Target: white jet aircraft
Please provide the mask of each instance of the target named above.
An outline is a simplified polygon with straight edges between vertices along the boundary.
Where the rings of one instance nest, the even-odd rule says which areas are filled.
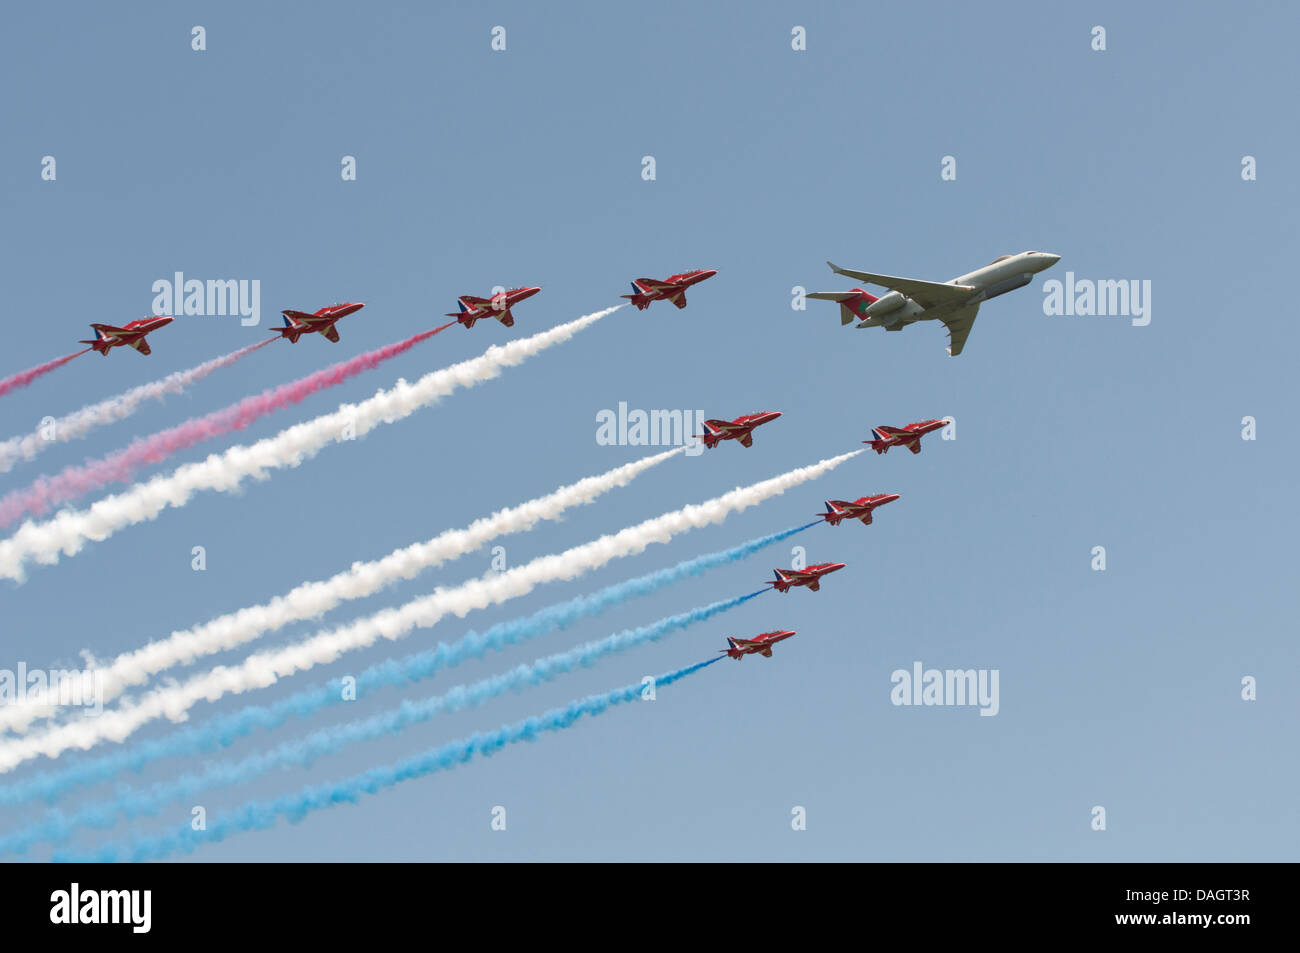
[[[947,327],[950,339],[949,354],[954,357],[961,353],[981,303],[1028,284],[1035,274],[1049,268],[1061,259],[1058,255],[1036,251],[1026,251],[1018,254],[1001,256],[986,266],[945,283],[941,283],[848,270],[827,262],[833,272],[890,289],[888,294],[878,298],[860,289],[844,292],[820,292],[808,294],[808,298],[838,301],[841,305],[843,325],[860,318],[857,328],[882,327],[893,332],[921,320],[939,320]]]

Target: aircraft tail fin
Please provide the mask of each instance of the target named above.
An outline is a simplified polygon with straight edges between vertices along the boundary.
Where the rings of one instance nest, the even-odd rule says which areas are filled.
[[[860,288],[855,288],[852,297],[841,302],[841,320],[842,326],[848,325],[862,316],[867,307],[879,300],[879,298]]]
[[[296,343],[307,328],[294,322],[289,315],[296,312],[283,312],[284,327],[271,329],[271,333],[278,334],[282,337],[287,339],[292,343]]]
[[[628,300],[639,310],[645,310],[649,307],[651,300],[648,295],[639,292],[631,295],[622,295],[621,297]]]

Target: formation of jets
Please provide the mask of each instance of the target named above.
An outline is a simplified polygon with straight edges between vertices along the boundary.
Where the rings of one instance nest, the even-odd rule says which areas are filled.
[[[704,420],[705,433],[693,435],[701,438],[706,448],[715,448],[722,440],[736,440],[743,447],[751,447],[753,442],[752,433],[755,428],[780,417],[782,413],[775,411],[742,416],[730,421],[715,419]]]
[[[679,309],[685,308],[687,303],[685,295],[686,289],[715,275],[717,271],[704,269],[685,272],[673,275],[663,280],[644,278],[637,279],[632,282],[633,294],[621,296],[631,301],[640,310],[646,310],[653,301],[668,300]]]
[[[857,328],[882,327],[893,332],[920,320],[938,320],[946,326],[950,337],[949,354],[955,357],[962,352],[980,306],[983,302],[1029,284],[1034,275],[1049,268],[1061,259],[1058,255],[1036,251],[1027,251],[1012,255],[1002,255],[986,266],[943,283],[844,269],[827,261],[834,273],[886,288],[889,292],[881,297],[874,296],[859,287],[846,292],[820,292],[808,294],[810,298],[835,301],[840,304],[842,326],[860,318]]]
[[[363,308],[363,303],[349,302],[330,305],[310,314],[290,309],[282,311],[284,326],[271,331],[295,344],[303,334],[318,333],[335,344],[340,340],[335,324],[338,320]],[[172,316],[156,316],[133,321],[122,327],[103,324],[90,324],[97,335],[95,339],[81,341],[106,356],[113,347],[128,346],[145,355],[151,354],[151,348],[146,338],[148,334],[173,322]]]
[[[1055,264],[1060,256],[1034,251],[1002,256],[985,267],[942,284],[848,270],[827,262],[834,272],[888,288],[888,293],[879,298],[860,288],[842,292],[816,292],[810,298],[835,301],[840,305],[842,326],[860,320],[858,328],[881,327],[894,331],[921,320],[940,320],[950,332],[950,355],[960,355],[982,302],[1028,284],[1034,274]],[[542,290],[538,287],[518,287],[485,298],[467,295],[457,298],[458,311],[448,314],[469,330],[482,318],[494,318],[506,327],[514,327],[513,307]],[[303,334],[318,333],[333,343],[340,339],[335,323],[365,306],[358,301],[331,305],[312,313],[284,309],[284,327],[272,331],[296,344]],[[633,295],[623,295],[642,311],[656,301],[667,300],[680,309],[686,308],[686,289],[717,274],[715,270],[695,270],[672,275],[663,280],[643,278],[633,281]],[[146,355],[151,353],[146,335],[174,321],[170,316],[159,316],[133,321],[123,327],[92,323],[97,338],[83,342],[105,355],[115,346],[129,346]],[[711,419],[704,421],[705,434],[697,434],[707,448],[714,448],[727,439],[747,448],[752,446],[754,429],[781,416],[779,411],[766,411],[729,420]],[[918,455],[922,437],[947,425],[946,419],[929,419],[897,427],[885,425],[872,428],[872,439],[863,441],[880,455],[899,445]],[[900,498],[896,493],[881,493],[850,500],[826,500],[826,511],[817,515],[833,527],[850,518],[870,526],[875,509]],[[819,592],[822,577],[846,568],[844,563],[819,563],[800,569],[776,569],[768,586],[784,594],[796,586]],[[729,637],[722,653],[738,661],[753,653],[771,659],[773,645],[797,634],[792,630],[775,630],[751,638]]]
[[[1052,253],[1029,251],[999,257],[985,266],[943,283],[845,269],[827,261],[834,273],[886,288],[888,293],[878,297],[860,287],[844,291],[812,292],[806,297],[839,303],[842,326],[858,321],[857,328],[882,327],[892,332],[922,320],[938,320],[947,328],[950,341],[948,353],[954,357],[962,353],[981,303],[1029,284],[1034,275],[1055,265],[1061,257]],[[632,294],[622,296],[642,311],[656,301],[667,300],[680,310],[687,305],[685,290],[718,274],[715,269],[698,269],[674,274],[665,279],[639,278],[632,281]],[[517,287],[486,298],[468,295],[457,297],[458,311],[447,314],[468,329],[481,319],[492,317],[506,327],[514,327],[513,306],[541,291],[540,287]],[[318,333],[335,344],[339,339],[336,321],[365,307],[361,302],[333,304],[312,313],[288,309],[282,311],[284,326],[272,332],[295,343],[305,334]],[[147,355],[152,353],[145,336],[174,320],[169,315],[136,320],[122,327],[92,323],[96,338],[81,341],[106,356],[113,347],[125,345]],[[730,421],[706,421],[705,446],[713,447],[723,439],[736,439],[744,446],[750,446],[752,428],[780,414],[761,414]],[[919,440],[895,441],[896,431],[885,427],[875,429],[876,439],[870,442],[878,453],[902,441],[913,453],[919,452]]]
[[[309,313],[288,309],[282,311],[284,327],[271,330],[295,344],[303,334],[318,333],[333,343],[339,342],[339,334],[335,325],[338,320],[363,308],[365,304],[356,302],[332,304],[313,313]]]
[[[825,501],[826,511],[818,514],[828,525],[837,526],[844,520],[858,520],[865,525],[872,525],[874,509],[900,499],[898,493],[879,493],[863,496],[851,501],[833,499]],[[881,455],[894,446],[905,446],[913,453],[919,453],[921,437],[948,424],[946,419],[930,419],[898,427],[884,426],[873,428],[873,440],[863,442],[869,444]],[[765,584],[784,594],[797,587],[804,587],[814,592],[820,591],[822,577],[846,568],[846,563],[814,563],[800,569],[774,569],[774,579]],[[738,660],[749,654],[757,654],[770,659],[773,644],[795,635],[793,630],[781,630],[762,634],[752,638],[728,637],[729,648],[721,653]],[[705,436],[706,442],[711,438],[714,446],[718,440],[747,437],[760,416],[771,420],[777,413],[739,418],[732,422],[706,421],[711,433]]]
[[[126,346],[133,348],[142,354],[149,355],[152,351],[145,337],[150,333],[170,323],[174,320],[171,316],[147,317],[131,322],[122,327],[104,324],[90,324],[96,334],[96,338],[77,342],[91,345],[94,350],[106,356],[113,347]]]
[[[461,296],[457,299],[459,311],[444,315],[455,319],[467,329],[471,329],[478,320],[491,317],[498,320],[506,327],[513,327],[514,321],[511,309],[516,304],[540,292],[541,287],[521,287],[503,291],[489,298],[484,298],[473,296]]]

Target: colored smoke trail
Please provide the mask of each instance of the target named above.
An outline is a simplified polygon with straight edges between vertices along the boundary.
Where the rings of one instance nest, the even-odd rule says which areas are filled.
[[[26,489],[12,491],[0,498],[0,526],[7,526],[25,515],[42,515],[55,505],[95,492],[114,482],[127,482],[143,467],[161,462],[177,452],[246,427],[269,414],[292,406],[322,390],[339,385],[400,355],[455,323],[455,321],[338,363],[293,381],[244,399],[232,405],[136,440],[123,449],[100,459],[66,468],[56,475],[39,477]]]
[[[105,741],[122,742],[142,726],[159,718],[182,720],[196,703],[268,687],[281,679],[336,660],[345,653],[370,646],[382,639],[401,639],[415,629],[431,627],[448,614],[459,616],[527,594],[540,583],[574,579],[615,559],[642,552],[654,543],[665,543],[681,532],[722,521],[732,512],[743,510],[818,476],[865,451],[855,450],[660,516],[562,552],[430,594],[279,649],[253,654],[237,665],[217,667],[181,683],[154,690],[139,699],[93,718],[74,721],[44,731],[0,743],[0,771],[8,771],[35,757],[55,757],[70,749],[87,749]]]
[[[397,708],[320,730],[235,761],[211,763],[200,772],[183,775],[138,790],[119,788],[114,799],[97,800],[70,814],[52,810],[42,822],[26,825],[19,831],[0,838],[0,854],[26,851],[33,843],[63,840],[80,827],[111,828],[118,813],[128,818],[156,814],[166,803],[179,798],[188,798],[215,787],[242,784],[273,770],[311,765],[318,758],[335,753],[351,745],[399,734],[410,727],[426,722],[443,713],[479,706],[508,692],[543,684],[576,668],[587,667],[608,656],[661,639],[730,610],[768,591],[761,590],[663,618],[644,626],[623,631],[468,684],[457,685],[440,696],[403,701]]]
[[[18,389],[25,388],[38,378],[50,372],[67,363],[76,357],[87,352],[91,348],[87,348],[82,350],[45,363],[0,380],[0,397]]]
[[[168,395],[181,393],[188,387],[219,369],[226,367],[276,339],[266,339],[186,370],[175,372],[159,380],[138,386],[123,393],[84,407],[55,421],[49,427],[43,426],[33,433],[14,437],[0,443],[0,473],[8,472],[20,461],[31,461],[42,451],[54,445],[84,437],[95,428],[125,419],[135,412],[144,401],[152,399],[160,401]]]
[[[638,596],[651,594],[684,578],[699,575],[712,568],[730,564],[812,526],[815,522],[746,542],[729,549],[705,555],[548,606],[529,615],[495,624],[481,633],[472,630],[451,643],[373,665],[362,671],[351,686],[357,697],[366,697],[380,689],[417,683],[462,662],[560,630]],[[248,706],[197,725],[183,727],[163,737],[142,741],[125,750],[77,762],[64,769],[42,773],[0,788],[0,805],[15,805],[35,800],[54,801],[74,789],[106,781],[124,771],[137,771],[163,758],[209,753],[228,746],[258,730],[273,730],[292,718],[303,719],[330,705],[343,704],[345,683],[339,678],[302,690],[266,706]]]
[[[503,369],[519,365],[532,356],[565,341],[622,306],[614,306],[531,336],[488,348],[482,355],[429,373],[412,384],[400,379],[393,387],[359,403],[341,405],[337,411],[308,420],[255,443],[231,447],[200,462],[187,464],[99,501],[82,511],[62,511],[44,523],[26,522],[10,538],[0,541],[0,577],[23,581],[28,562],[56,563],[61,555],[75,556],[90,541],[103,541],[122,529],[155,518],[165,509],[184,506],[199,491],[234,492],[249,478],[264,478],[273,470],[296,467],[326,446],[362,436],[381,425],[394,423],[458,390],[497,378]]]
[[[646,686],[639,682],[601,694],[594,695],[496,729],[443,745],[423,753],[337,781],[305,787],[298,792],[267,801],[251,801],[208,822],[207,831],[194,831],[189,824],[161,836],[141,837],[122,844],[104,846],[93,852],[92,859],[103,861],[157,859],[179,852],[188,852],[238,833],[269,828],[283,817],[295,823],[315,811],[358,801],[362,795],[376,794],[399,783],[456,767],[477,756],[489,756],[518,741],[535,741],[544,733],[566,730],[584,717],[595,717],[616,706],[639,699]],[[654,678],[656,689],[666,687],[722,659],[722,655]],[[60,860],[72,858],[55,855]]]
[[[676,447],[560,488],[550,494],[496,512],[461,529],[448,530],[427,541],[401,548],[378,560],[354,565],[325,580],[304,583],[264,604],[244,608],[122,654],[97,670],[99,701],[106,702],[168,668],[247,643],[296,621],[318,617],[346,601],[366,597],[397,581],[412,579],[420,572],[473,551],[499,537],[532,529],[541,520],[558,520],[572,507],[590,503],[605,493],[624,486],[646,470],[682,452],[686,447]],[[58,713],[44,701],[43,694],[29,690],[25,697],[0,707],[0,729],[25,730],[32,721]]]

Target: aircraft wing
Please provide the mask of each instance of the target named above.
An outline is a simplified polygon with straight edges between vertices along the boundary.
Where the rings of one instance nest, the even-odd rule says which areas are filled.
[[[736,437],[738,443],[747,448],[751,447],[753,441],[752,432],[747,432],[737,438]]]
[[[816,292],[806,294],[805,297],[818,300],[825,300],[841,302],[848,300],[856,296],[857,292]]]
[[[979,302],[956,309],[939,318],[948,330],[950,338],[949,356],[957,356],[962,352],[964,345],[972,327],[979,308]]]
[[[828,261],[827,263],[835,273],[873,284],[879,285],[901,293],[927,309],[946,304],[954,304],[967,299],[977,290],[973,286],[931,282],[918,279],[903,278],[843,269]]]
[[[901,435],[906,435],[911,432],[901,428],[885,425],[875,428],[890,436]]]
[[[338,343],[339,339],[339,334],[334,324],[330,324],[327,328],[321,331],[322,335],[328,340],[334,343]]]
[[[143,336],[130,344],[140,353],[146,355],[151,354],[151,348]]]
[[[864,525],[871,525],[873,521],[873,517],[871,512],[869,509],[868,511],[859,517],[859,518]]]
[[[759,654],[766,658],[772,658],[772,649],[769,647],[765,647],[767,648],[762,649]]]
[[[684,291],[680,291],[670,297],[669,300],[679,309],[684,309],[687,305],[687,303]]]
[[[668,282],[656,279],[646,278],[639,278],[635,282],[646,291],[662,291],[669,290],[678,286]]]

